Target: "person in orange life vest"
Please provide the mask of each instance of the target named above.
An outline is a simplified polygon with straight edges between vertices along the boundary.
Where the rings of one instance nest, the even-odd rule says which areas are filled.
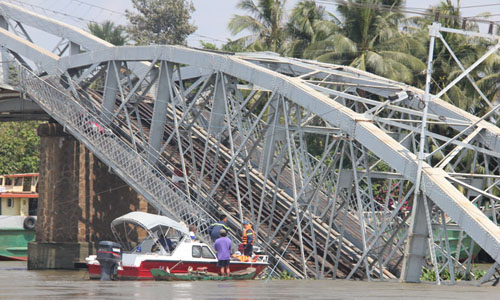
[[[253,253],[253,246],[255,238],[255,234],[251,224],[250,225],[249,221],[245,220],[246,221],[243,221],[244,228],[242,238],[242,243],[244,247],[244,255],[247,256],[251,257]]]

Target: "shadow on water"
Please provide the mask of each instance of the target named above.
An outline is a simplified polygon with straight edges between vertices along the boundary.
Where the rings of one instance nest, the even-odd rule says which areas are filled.
[[[489,286],[477,287],[469,285],[449,286],[438,286],[431,284],[403,284],[395,282],[376,282],[333,280],[272,280],[268,282],[262,281],[192,282],[118,281],[89,281],[87,270],[77,271],[63,271],[59,270],[37,271],[28,271],[25,262],[0,262],[0,299],[118,299],[122,300],[133,299],[285,299],[400,299],[408,300],[413,299],[445,299],[462,300],[479,299],[483,300],[494,299],[499,299],[498,288]]]

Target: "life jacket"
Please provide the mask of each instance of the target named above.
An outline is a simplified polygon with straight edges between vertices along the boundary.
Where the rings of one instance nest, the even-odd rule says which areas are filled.
[[[242,255],[233,255],[233,257],[237,258],[239,261],[244,262],[256,262],[259,256],[257,255],[252,258],[253,257]]]
[[[242,238],[242,241],[243,245],[247,245],[248,241],[248,235],[252,235],[252,239],[251,244],[252,246],[254,243],[255,237],[255,233],[253,229],[251,228],[244,230]],[[250,233],[246,233],[249,231],[250,231]]]
[[[250,258],[249,256],[242,255],[238,257],[239,260],[243,262],[249,262]]]

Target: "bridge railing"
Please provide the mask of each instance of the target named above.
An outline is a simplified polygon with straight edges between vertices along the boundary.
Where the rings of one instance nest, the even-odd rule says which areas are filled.
[[[103,119],[103,115],[98,115],[88,110],[76,100],[73,96],[63,92],[62,88],[58,88],[58,79],[53,77],[42,79],[17,62],[12,64],[16,70],[16,76],[12,76],[9,83],[26,93],[52,117],[81,142],[132,187],[142,195],[159,211],[163,214],[197,226],[197,236],[204,241],[209,242],[208,225],[218,220],[198,203],[190,200],[168,177],[155,166],[148,161],[148,151],[141,153],[137,152],[125,141],[118,136],[107,126],[108,122]],[[239,244],[239,240],[232,234],[228,234],[234,245]],[[270,254],[279,256],[280,252],[275,249],[269,248]],[[293,269],[288,266],[288,270],[297,272],[295,275],[302,277],[303,275]]]
[[[56,87],[56,80],[43,80],[21,65],[17,65],[17,78],[11,81],[12,85],[18,87],[26,93],[49,114],[61,124],[81,142],[138,191],[156,208],[163,214],[182,220],[188,224],[198,225],[198,234],[202,240],[208,240],[208,235],[206,231],[207,225],[217,220],[195,202],[190,202],[186,195],[167,177],[147,160],[145,156],[137,152],[124,141],[114,134],[101,117],[86,109],[70,95],[66,94]]]

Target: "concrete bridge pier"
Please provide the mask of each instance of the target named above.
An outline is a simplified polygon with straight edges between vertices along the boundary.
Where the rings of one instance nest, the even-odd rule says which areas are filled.
[[[39,126],[38,133],[41,139],[40,158],[40,176],[38,186],[39,197],[38,208],[38,218],[36,228],[36,240],[28,245],[28,269],[72,269],[82,265],[86,256],[94,253],[98,242],[102,240],[113,240],[110,228],[110,222],[117,217],[131,211],[148,211],[148,202],[138,194],[117,176],[108,171],[108,167],[104,164],[80,143],[71,136],[63,132],[63,127],[55,123],[47,123]]]

